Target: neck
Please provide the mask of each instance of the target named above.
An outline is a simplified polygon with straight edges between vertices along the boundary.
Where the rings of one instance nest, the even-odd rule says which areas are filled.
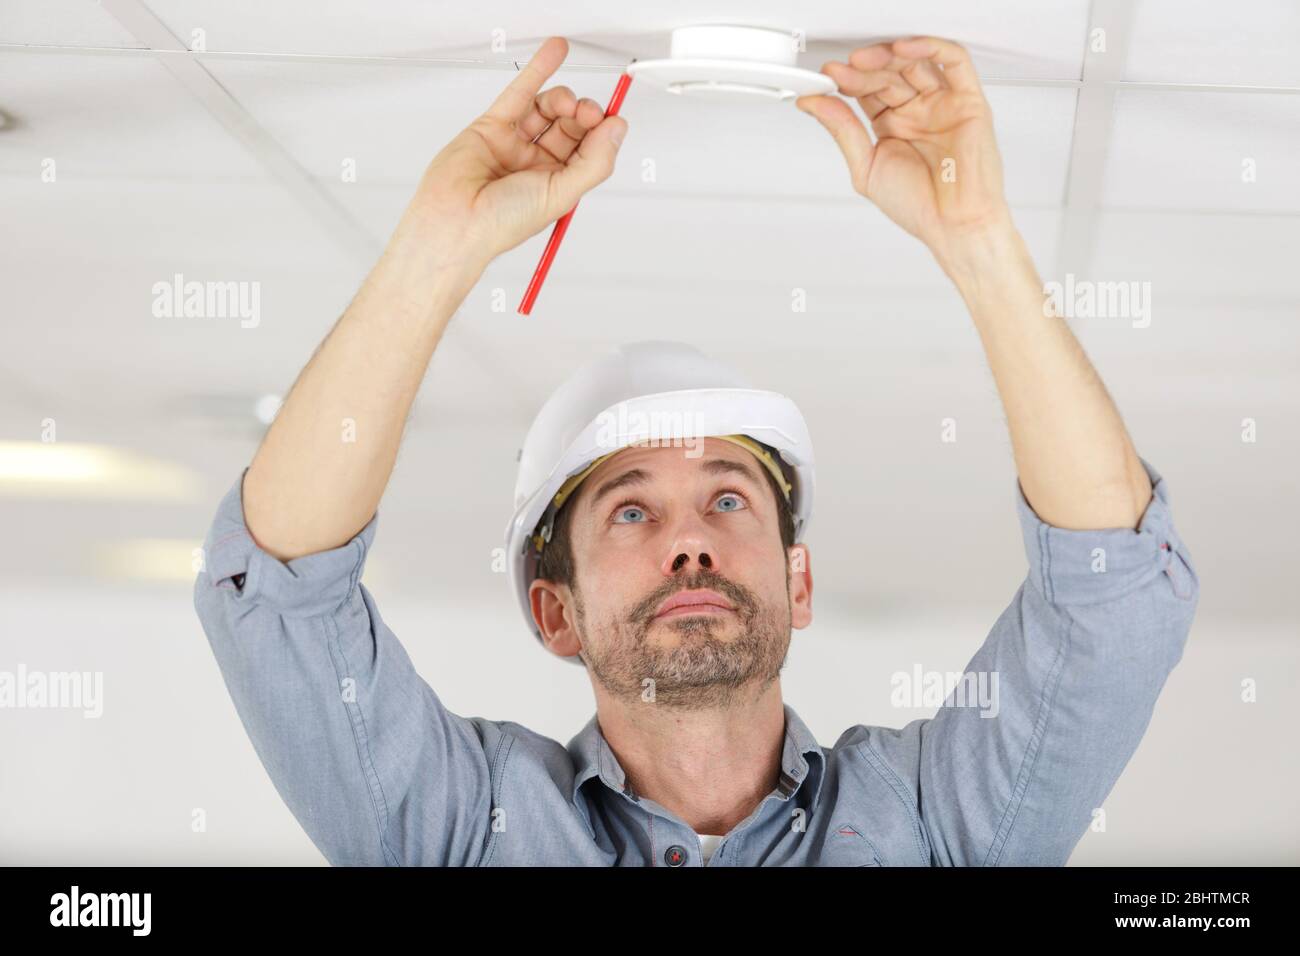
[[[779,680],[770,682],[763,690],[738,692],[727,706],[713,709],[675,709],[660,704],[614,699],[596,687],[598,723],[634,791],[675,813],[698,833],[724,834],[748,817],[759,803],[776,787],[781,769],[785,723]]]

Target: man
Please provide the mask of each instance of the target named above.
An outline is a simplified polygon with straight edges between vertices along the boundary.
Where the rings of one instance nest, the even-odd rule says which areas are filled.
[[[1106,391],[1063,320],[1044,313],[1044,290],[1005,204],[989,109],[966,51],[934,37],[871,45],[823,68],[870,118],[878,143],[842,99],[806,96],[796,104],[830,130],[846,157],[854,187],[930,248],[965,300],[987,353],[1011,430],[1029,574],[967,669],[999,678],[996,714],[951,698],[934,717],[897,730],[857,725],[823,748],[781,696],[779,677],[792,631],[812,621],[811,555],[800,538],[811,514],[813,460],[805,422],[787,397],[751,388],[726,368],[683,346],[639,342],[578,372],[541,410],[523,447],[510,540],[511,582],[530,627],[548,650],[588,668],[598,712],[567,748],[512,722],[453,715],[419,676],[359,581],[406,417],[442,329],[490,260],[546,227],[610,174],[627,123],[561,87],[539,91],[567,54],[563,40],[551,38],[490,107],[433,160],[379,263],[298,380],[251,464],[220,504],[194,602],[243,723],[280,794],[330,863],[418,865],[1063,865],[1140,741],[1165,678],[1181,656],[1197,603],[1198,578],[1172,524],[1164,481],[1136,452]],[[340,442],[341,420],[355,420],[357,441]]]

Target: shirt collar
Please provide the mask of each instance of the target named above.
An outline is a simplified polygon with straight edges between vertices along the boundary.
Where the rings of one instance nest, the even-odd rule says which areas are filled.
[[[816,807],[825,768],[824,752],[809,729],[789,704],[783,704],[785,727],[778,791],[788,798],[807,780],[812,790],[811,807]],[[569,742],[568,749],[576,769],[572,796],[575,803],[581,787],[593,777],[599,777],[606,786],[618,793],[630,793],[625,773],[599,727],[597,715],[593,715],[579,733]]]

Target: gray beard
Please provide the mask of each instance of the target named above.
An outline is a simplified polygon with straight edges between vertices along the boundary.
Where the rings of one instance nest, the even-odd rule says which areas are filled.
[[[687,579],[669,581],[622,617],[614,616],[598,625],[599,641],[590,641],[585,609],[576,586],[573,590],[576,625],[583,642],[580,656],[593,676],[613,696],[627,702],[652,702],[683,710],[714,709],[728,706],[740,696],[751,699],[776,680],[785,663],[791,639],[791,610],[787,598],[784,607],[761,606],[746,589],[703,569]],[[731,620],[713,616],[685,616],[664,621],[681,638],[676,646],[668,649],[649,642],[655,611],[666,598],[680,590],[710,588],[729,598],[740,620],[740,633],[733,641],[719,638],[720,628],[732,626]]]

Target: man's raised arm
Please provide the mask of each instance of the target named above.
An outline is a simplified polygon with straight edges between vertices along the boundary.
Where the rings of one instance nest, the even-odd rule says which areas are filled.
[[[625,123],[561,86],[537,92],[564,59],[565,43],[551,38],[492,105],[433,160],[391,241],[358,295],[305,368],[250,466],[223,497],[204,546],[205,564],[194,585],[195,607],[241,722],[278,793],[330,864],[476,865],[489,846],[495,751],[504,738],[497,722],[453,714],[420,676],[360,579],[377,530],[377,508],[393,466],[404,423],[437,342],[461,300],[493,256],[517,245],[572,208],[582,194],[608,177]]]
[[[875,744],[914,791],[932,863],[965,865],[1064,864],[1146,731],[1157,696],[1182,653],[1196,607],[1200,582],[1172,522],[1167,489],[1156,470],[1139,458],[1100,379],[1063,319],[1045,310],[1046,293],[1008,210],[989,108],[966,50],[948,41],[926,37],[865,47],[823,68],[872,120],[876,144],[845,101],[825,96],[800,98],[798,105],[829,129],[847,159],[854,187],[929,248],[964,298],[981,338],[1008,419],[1019,480],[1016,504],[1030,570],[1023,584],[965,670],[972,685],[993,688],[993,707],[977,708],[950,698],[933,719],[916,721]]]
[[[854,187],[929,248],[960,291],[979,331],[1007,415],[1020,484],[1040,518],[1062,529],[1135,527],[1151,497],[1151,486],[1121,420],[1102,383],[1063,318],[1044,316],[1045,291],[1005,203],[1001,165],[990,110],[967,51],[951,41],[923,37],[855,49],[847,64],[830,61],[822,69],[837,82],[840,92],[857,99],[879,139],[874,146],[863,124],[844,101],[830,96],[803,97],[797,104],[829,129],[848,161]]]
[[[244,485],[244,506],[250,531],[266,552],[286,560],[344,544],[374,515],[394,465],[405,422],[436,345],[452,315],[493,257],[519,244],[570,210],[582,195],[609,177],[626,123],[621,117],[606,118],[595,100],[578,100],[566,86],[537,91],[563,61],[567,47],[562,39],[549,39],[486,113],[455,138],[431,163],[384,253],[355,298],[297,380],[249,468]]]

